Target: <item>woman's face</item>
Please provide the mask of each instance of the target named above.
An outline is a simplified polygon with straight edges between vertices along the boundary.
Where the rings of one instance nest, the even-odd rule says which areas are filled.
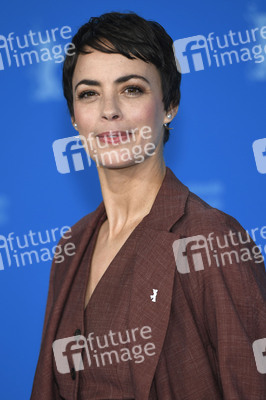
[[[162,157],[163,141],[163,123],[170,122],[164,109],[160,75],[156,67],[139,59],[131,60],[119,54],[107,54],[87,47],[86,50],[91,50],[91,54],[79,55],[72,80],[74,115],[71,122],[76,123],[82,142],[90,156],[98,166],[109,168],[122,168],[137,164],[153,157],[154,161]]]

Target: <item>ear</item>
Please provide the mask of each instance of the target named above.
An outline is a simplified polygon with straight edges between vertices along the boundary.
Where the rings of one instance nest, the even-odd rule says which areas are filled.
[[[78,131],[78,127],[74,125],[76,124],[75,120],[75,117],[73,116],[72,115],[71,120],[72,124],[74,128],[74,129]]]
[[[172,107],[165,113],[165,117],[163,123],[169,123],[173,120],[176,115],[178,111],[179,105],[178,106]],[[171,115],[171,117],[170,118],[167,116]]]

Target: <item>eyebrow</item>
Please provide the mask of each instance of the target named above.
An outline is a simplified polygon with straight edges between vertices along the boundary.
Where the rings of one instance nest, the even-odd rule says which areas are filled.
[[[123,83],[128,81],[129,80],[134,78],[136,79],[140,79],[144,81],[150,85],[150,83],[147,78],[144,77],[144,76],[136,74],[129,74],[131,75],[126,75],[118,78],[113,82],[120,84],[118,83]],[[84,84],[90,86],[100,86],[100,82],[95,80],[85,79],[84,79],[77,83],[77,84],[75,87],[75,92],[79,85]]]

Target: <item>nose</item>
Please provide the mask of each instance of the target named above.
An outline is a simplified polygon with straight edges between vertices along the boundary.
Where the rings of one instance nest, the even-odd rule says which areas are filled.
[[[108,96],[108,99],[106,96],[102,101],[102,106],[101,115],[102,119],[109,120],[116,120],[121,118],[122,114],[117,101],[115,98],[115,96]]]

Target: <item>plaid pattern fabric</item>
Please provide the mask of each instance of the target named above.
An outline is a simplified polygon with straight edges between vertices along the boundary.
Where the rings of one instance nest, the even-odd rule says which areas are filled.
[[[134,257],[131,250],[123,252],[123,257],[129,262],[132,269],[132,284],[128,309],[128,327],[150,327],[156,354],[146,357],[143,363],[130,363],[135,400],[266,400],[266,375],[258,371],[252,347],[253,342],[266,337],[266,276],[264,262],[257,262],[251,256],[255,244],[250,240],[240,248],[230,242],[226,243],[225,237],[231,232],[232,239],[240,233],[243,239],[246,232],[235,219],[211,207],[189,191],[175,176],[169,168],[149,214],[143,219],[134,232]],[[53,371],[54,359],[52,348],[68,297],[90,239],[100,219],[106,217],[104,206],[102,202],[97,209],[73,226],[71,239],[62,239],[61,244],[71,242],[76,244],[76,254],[61,264],[52,263],[47,304],[39,358],[34,379],[31,400],[78,400],[79,370],[74,379],[69,376],[69,388],[65,397],[61,397]],[[84,308],[76,309],[73,304],[72,335],[78,326],[84,334]],[[219,238],[220,250],[224,252],[223,257],[209,248],[203,249],[202,242],[211,247],[214,243],[213,238]],[[173,253],[173,243],[184,243],[184,238],[188,244],[185,251]],[[153,289],[157,290],[156,301],[151,300]],[[121,263],[119,252],[112,263]],[[200,253],[195,246],[201,247]],[[121,368],[121,362],[116,368]]]

